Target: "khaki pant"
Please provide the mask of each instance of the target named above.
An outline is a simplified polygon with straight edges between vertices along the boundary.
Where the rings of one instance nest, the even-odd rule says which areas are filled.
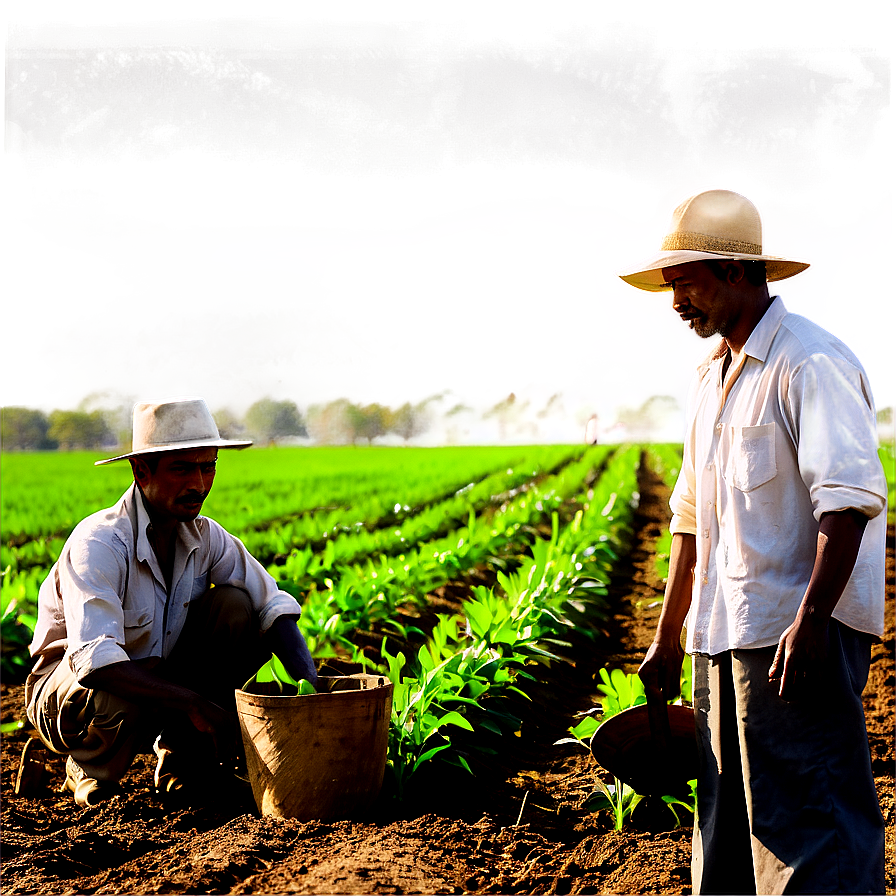
[[[31,697],[26,713],[46,746],[56,753],[71,755],[87,776],[103,782],[116,782],[125,774],[137,752],[148,751],[164,726],[169,741],[196,741],[200,736],[183,713],[164,713],[149,704],[137,704],[107,692],[85,688],[79,683],[65,658],[29,679],[26,691]],[[261,642],[257,621],[248,596],[237,588],[217,586],[192,602],[185,627],[169,657],[153,667],[153,672],[171,682],[187,687],[226,709],[235,710],[234,690],[244,684],[271,656]]]
[[[884,827],[871,769],[869,748],[861,695],[869,671],[871,638],[832,620],[826,678],[818,690],[801,701],[785,702],[778,697],[776,684],[767,681],[776,648],[731,651],[712,657],[697,655],[694,662],[694,703],[701,761],[692,863],[693,890],[699,894],[884,893]]]

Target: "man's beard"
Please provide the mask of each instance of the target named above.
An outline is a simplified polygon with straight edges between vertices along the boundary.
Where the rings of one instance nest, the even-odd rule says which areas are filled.
[[[705,339],[717,335],[726,337],[728,333],[728,325],[726,321],[713,320],[711,317],[703,316],[692,320],[691,325],[694,332],[700,337]]]

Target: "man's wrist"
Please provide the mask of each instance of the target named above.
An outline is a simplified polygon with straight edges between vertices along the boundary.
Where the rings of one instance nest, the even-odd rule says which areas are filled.
[[[828,610],[818,606],[817,604],[804,600],[800,607],[797,616],[797,621],[800,623],[810,624],[818,628],[822,628],[828,625],[832,614],[832,610]]]

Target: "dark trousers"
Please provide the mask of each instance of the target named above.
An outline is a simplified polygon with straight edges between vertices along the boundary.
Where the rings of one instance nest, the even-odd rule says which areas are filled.
[[[185,713],[164,713],[147,703],[137,704],[107,692],[82,687],[64,657],[55,667],[48,668],[37,681],[28,682],[32,697],[27,714],[47,747],[57,753],[71,755],[88,777],[107,782],[117,781],[124,775],[137,753],[148,748],[164,727],[172,744],[196,739]],[[236,726],[234,693],[272,656],[260,639],[257,621],[248,596],[237,588],[221,587],[211,589],[191,603],[185,627],[170,655],[153,667],[154,674],[192,690],[233,713]]]
[[[776,648],[734,650],[715,656],[694,656],[694,702],[701,759],[692,864],[693,892],[703,894],[884,893],[884,826],[873,778],[861,695],[869,671],[871,637],[831,620],[829,652],[824,680],[802,699],[787,703],[777,695],[777,683],[767,681]]]

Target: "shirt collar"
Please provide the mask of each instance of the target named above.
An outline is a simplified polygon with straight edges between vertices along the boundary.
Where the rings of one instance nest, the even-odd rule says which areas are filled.
[[[788,312],[779,296],[774,296],[770,305],[748,338],[744,346],[743,353],[763,362],[767,359],[772,342]],[[725,357],[728,351],[727,343],[723,338],[712,349],[698,367],[699,373],[704,373],[715,362]]]

